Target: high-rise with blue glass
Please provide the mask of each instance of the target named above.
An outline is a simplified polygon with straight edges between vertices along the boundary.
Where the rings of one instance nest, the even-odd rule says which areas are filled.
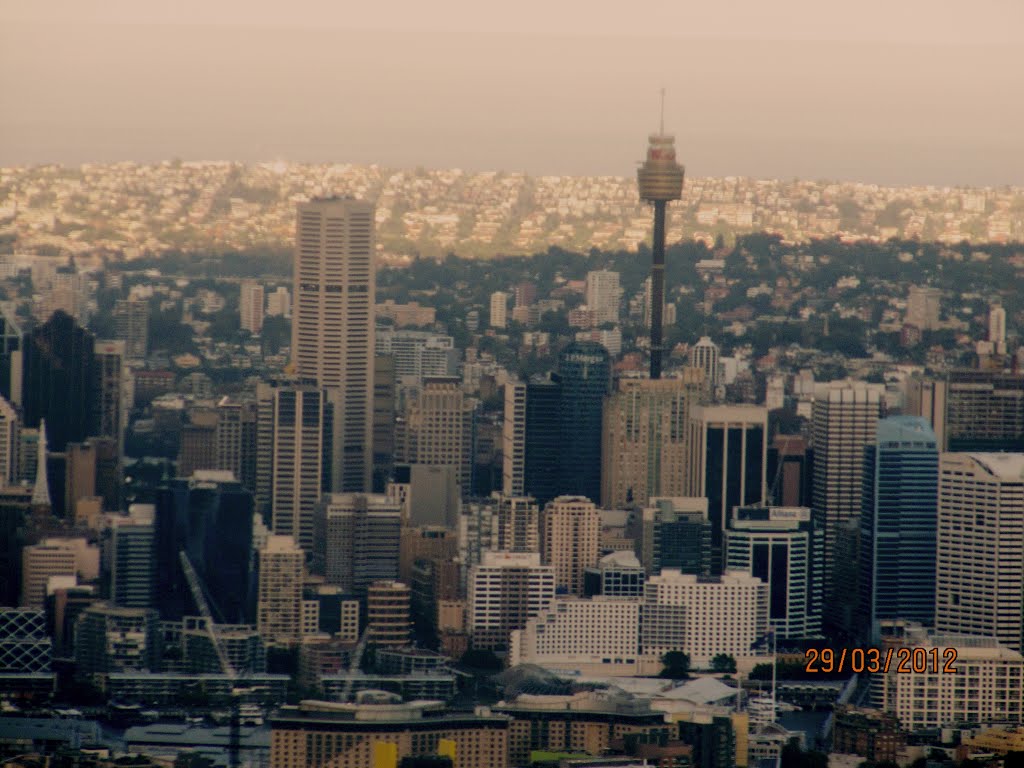
[[[611,387],[611,361],[607,349],[599,343],[586,341],[570,343],[559,355],[558,368],[561,386],[561,403],[560,422],[561,448],[559,495],[583,496],[595,502],[601,497],[601,447],[603,420],[603,402]]]
[[[925,418],[911,416],[897,416],[879,420],[874,441],[864,447],[860,528],[860,613],[862,630],[874,633],[877,621],[885,619],[901,619],[932,625],[934,620],[935,600],[938,475],[939,452],[936,435]]]

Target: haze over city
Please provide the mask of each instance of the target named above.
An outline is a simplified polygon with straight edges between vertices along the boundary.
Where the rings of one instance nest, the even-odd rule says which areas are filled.
[[[511,170],[539,174],[630,174],[647,132],[657,127],[659,87],[668,89],[665,120],[690,174],[843,179],[888,184],[995,185],[1024,183],[1024,158],[1018,139],[1024,132],[1024,68],[1015,34],[1024,24],[1024,7],[1010,0],[835,4],[790,0],[774,3],[544,3],[534,0],[499,8],[458,0],[430,4],[340,5],[311,0],[288,4],[182,2],[170,6],[121,2],[2,3],[0,19],[0,165],[192,159],[379,163],[388,166]]]

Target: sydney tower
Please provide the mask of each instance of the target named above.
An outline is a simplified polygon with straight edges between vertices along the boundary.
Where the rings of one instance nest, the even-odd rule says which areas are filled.
[[[651,278],[650,379],[659,379],[661,375],[663,346],[663,330],[666,204],[670,201],[681,199],[684,176],[684,168],[676,162],[674,136],[665,134],[663,120],[659,133],[650,135],[646,160],[638,170],[638,180],[640,199],[654,206],[654,223]]]

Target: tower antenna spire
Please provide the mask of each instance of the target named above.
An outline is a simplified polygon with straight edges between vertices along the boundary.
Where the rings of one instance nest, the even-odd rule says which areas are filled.
[[[665,89],[663,86],[660,90],[661,103],[660,106],[660,121],[659,134],[664,136],[664,116],[665,94]]]

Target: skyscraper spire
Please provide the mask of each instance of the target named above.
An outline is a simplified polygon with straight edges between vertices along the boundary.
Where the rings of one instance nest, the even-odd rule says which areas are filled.
[[[42,507],[51,508],[52,504],[48,486],[47,467],[47,443],[45,419],[40,419],[39,434],[37,446],[37,469],[31,504],[37,508]]]

